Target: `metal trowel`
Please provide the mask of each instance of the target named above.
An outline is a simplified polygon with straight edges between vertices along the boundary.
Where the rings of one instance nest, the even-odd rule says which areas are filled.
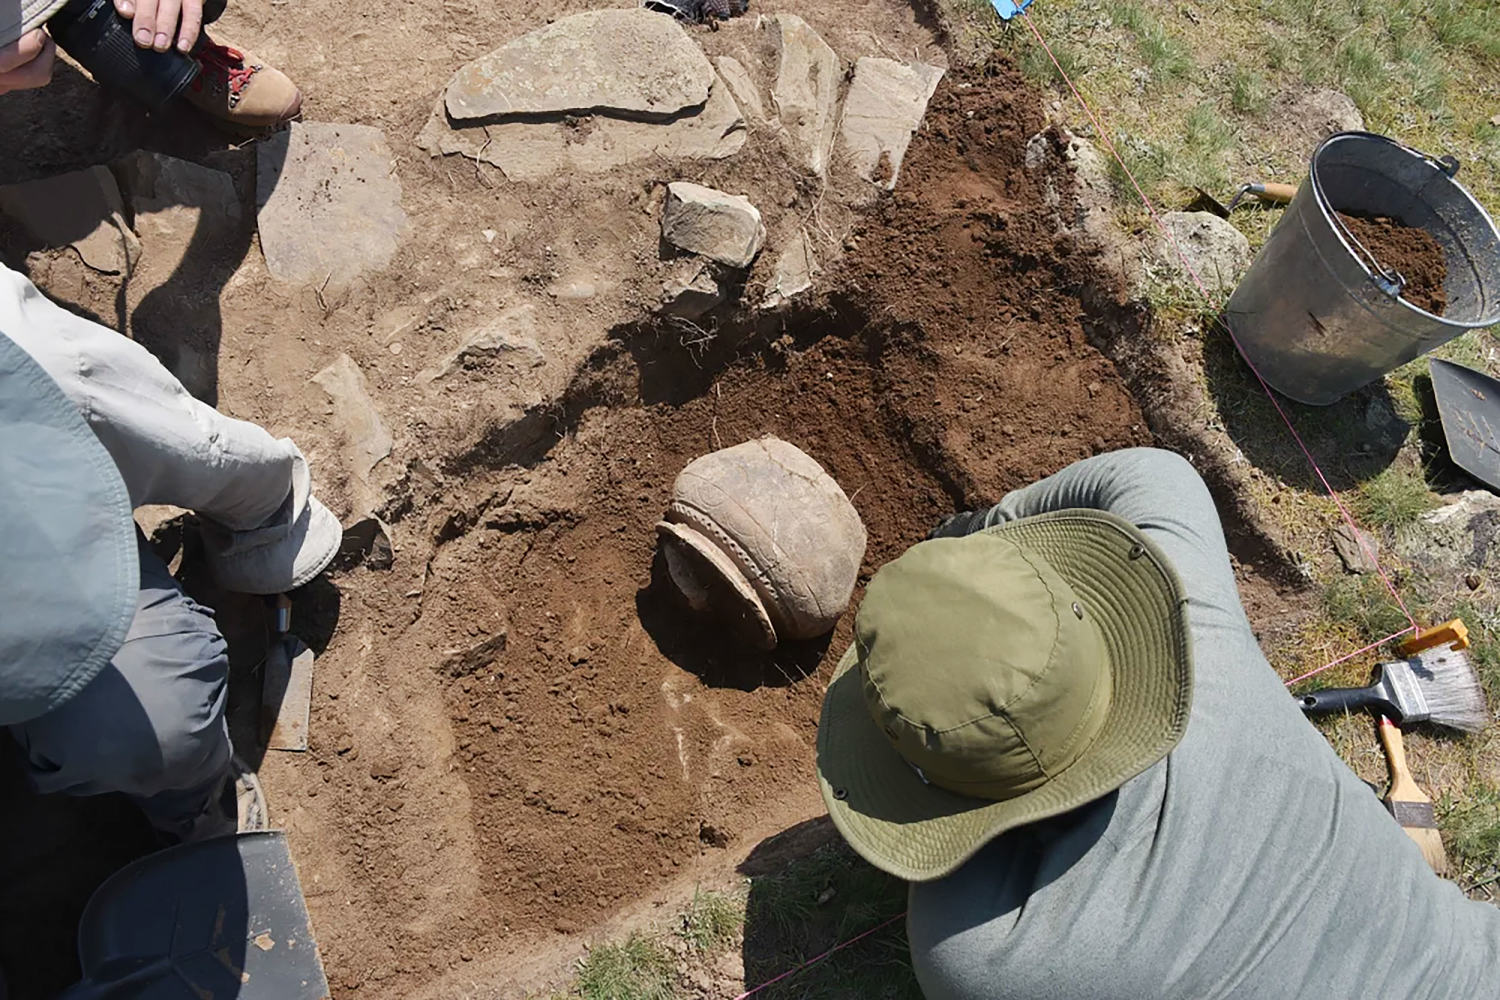
[[[1429,360],[1429,370],[1440,419],[1451,459],[1455,465],[1492,489],[1500,490],[1500,381],[1465,366],[1435,358]]]
[[[63,1000],[327,1000],[329,990],[313,936],[302,891],[282,831],[241,834],[177,846],[137,860],[110,877],[92,896],[80,921],[78,948],[84,979],[59,997]]]

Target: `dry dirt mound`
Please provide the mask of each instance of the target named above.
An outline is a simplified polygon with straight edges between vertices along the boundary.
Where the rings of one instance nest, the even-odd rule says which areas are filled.
[[[723,327],[707,341],[665,320],[618,329],[547,413],[549,433],[536,445],[508,428],[452,455],[414,464],[388,511],[410,575],[360,572],[342,580],[344,624],[325,657],[333,698],[317,707],[315,762],[272,774],[297,838],[321,941],[338,993],[442,996],[475,979],[500,981],[551,932],[580,932],[657,890],[679,871],[765,830],[802,818],[813,783],[812,747],[823,686],[850,633],[848,617],[830,639],[760,656],[743,656],[685,619],[666,593],[652,531],[682,465],[711,449],[771,432],[807,451],[839,479],[871,535],[861,582],[952,510],[985,502],[1089,453],[1149,441],[1142,417],[1107,361],[1086,342],[1080,289],[1110,285],[1081,247],[1056,239],[1041,180],[1023,170],[1025,141],[1043,127],[1033,96],[1010,69],[943,84],[904,169],[901,187],[859,227],[839,291],[817,309]]]

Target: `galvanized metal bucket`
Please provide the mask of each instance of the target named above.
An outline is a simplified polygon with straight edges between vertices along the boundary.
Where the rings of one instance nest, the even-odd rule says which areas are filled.
[[[1326,405],[1469,330],[1500,323],[1500,235],[1488,214],[1453,176],[1459,165],[1450,156],[1438,160],[1383,136],[1358,131],[1330,136],[1315,149],[1306,180],[1229,301],[1225,313],[1243,355],[1270,385],[1298,402]],[[1430,233],[1444,249],[1447,269],[1445,288],[1447,306],[1442,317],[1427,312],[1403,298],[1401,276],[1385,270],[1337,218],[1336,212],[1388,216]]]

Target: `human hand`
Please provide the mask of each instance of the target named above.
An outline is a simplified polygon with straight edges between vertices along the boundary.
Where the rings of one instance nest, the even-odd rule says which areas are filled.
[[[197,41],[202,26],[203,0],[114,0],[115,7],[120,16],[132,19],[132,34],[138,47],[164,52],[172,46],[174,32],[176,37],[176,48],[183,53],[190,52]]]
[[[15,90],[33,89],[42,87],[50,82],[55,61],[56,49],[55,44],[49,35],[41,29],[34,29],[12,43],[0,47],[0,95]]]

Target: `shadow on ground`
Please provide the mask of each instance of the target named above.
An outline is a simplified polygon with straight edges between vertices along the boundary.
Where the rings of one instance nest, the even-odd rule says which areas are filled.
[[[755,994],[761,1000],[921,1000],[922,995],[911,968],[905,928],[906,884],[871,867],[846,847],[826,817],[805,822],[759,844],[738,870],[750,880],[743,944],[745,988],[750,990],[796,968],[838,945],[879,926],[878,930]]]
[[[1326,407],[1307,406],[1278,395],[1274,404],[1221,327],[1213,328],[1203,346],[1203,365],[1208,388],[1229,437],[1253,466],[1295,488],[1322,493],[1323,486],[1288,431],[1276,409],[1278,403],[1335,491],[1357,486],[1388,468],[1395,460],[1411,428],[1399,415],[1383,382],[1377,381]]]

